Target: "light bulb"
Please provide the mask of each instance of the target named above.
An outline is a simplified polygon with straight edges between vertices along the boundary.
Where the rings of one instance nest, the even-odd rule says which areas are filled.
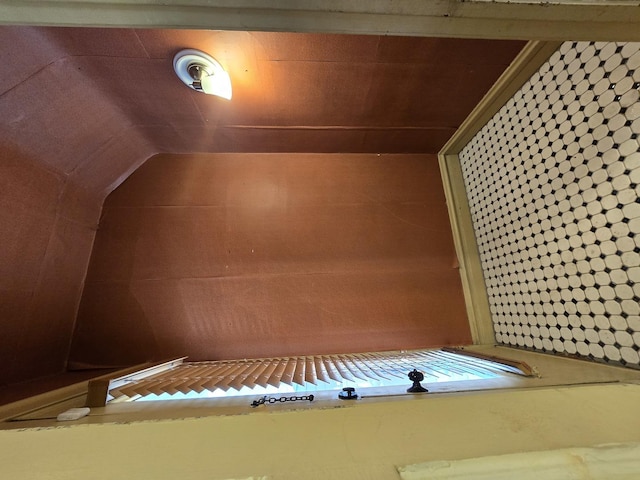
[[[217,69],[212,75],[203,75],[201,79],[200,79],[202,90],[205,94],[215,95],[230,100],[232,97],[232,88],[230,78],[228,73],[221,69]]]

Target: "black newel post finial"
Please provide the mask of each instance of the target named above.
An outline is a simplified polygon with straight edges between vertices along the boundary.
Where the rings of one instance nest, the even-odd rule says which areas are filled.
[[[424,379],[424,375],[420,372],[414,369],[408,373],[408,377],[414,384],[409,388],[407,390],[408,393],[419,393],[428,392],[428,390],[419,383]]]

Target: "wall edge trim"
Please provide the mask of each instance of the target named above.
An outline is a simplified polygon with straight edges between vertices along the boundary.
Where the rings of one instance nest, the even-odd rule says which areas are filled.
[[[560,46],[562,42],[552,42],[530,41],[525,46],[467,117],[449,140],[442,148],[439,153],[445,155],[458,154],[476,134],[500,109],[550,57]]]
[[[459,158],[459,153],[476,134],[549,58],[560,46],[561,42],[546,42],[532,41],[527,44],[461,125],[453,136],[438,153],[438,158],[450,221],[455,250],[459,263],[459,268],[468,319],[474,345],[495,343],[495,335],[483,273]]]
[[[107,374],[73,384],[20,400],[0,406],[0,422],[6,422],[17,417],[35,412],[43,408],[52,406],[87,395],[89,388],[89,382],[101,379],[109,379],[132,374],[146,368],[149,368],[165,362],[148,362],[126,368]]]

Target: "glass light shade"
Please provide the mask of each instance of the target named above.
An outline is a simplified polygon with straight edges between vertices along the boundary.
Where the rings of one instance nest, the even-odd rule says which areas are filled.
[[[175,73],[184,84],[197,91],[204,93],[218,96],[230,100],[232,96],[232,92],[231,81],[229,75],[219,63],[214,58],[207,54],[198,50],[190,49],[179,51],[174,57],[173,64]]]
[[[230,100],[232,97],[232,88],[230,78],[228,73],[221,69],[217,69],[212,75],[205,75],[200,79],[203,92],[207,94],[214,95]]]

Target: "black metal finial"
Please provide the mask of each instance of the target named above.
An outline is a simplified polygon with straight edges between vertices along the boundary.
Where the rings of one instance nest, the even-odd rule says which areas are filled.
[[[423,393],[429,391],[419,383],[424,379],[424,375],[419,371],[415,369],[408,373],[408,377],[414,384],[409,388],[407,390],[408,393]]]

